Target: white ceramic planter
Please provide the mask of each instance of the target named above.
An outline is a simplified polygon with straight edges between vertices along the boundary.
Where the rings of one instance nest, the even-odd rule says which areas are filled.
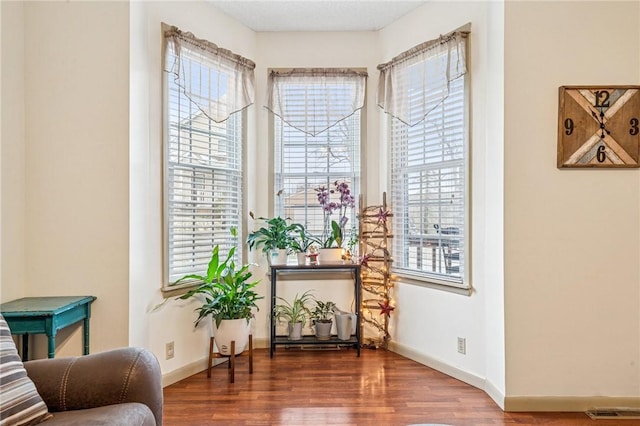
[[[273,265],[286,265],[287,263],[287,250],[285,249],[277,249],[279,250],[274,250],[270,252],[270,264]]]
[[[338,339],[343,340],[349,340],[354,333],[355,335],[356,331],[357,319],[356,314],[353,313],[340,311],[335,313],[334,315],[336,322],[336,327],[337,331]]]
[[[307,260],[306,253],[297,253],[297,264],[300,265],[305,265]]]
[[[319,248],[319,257],[318,262],[321,264],[328,264],[343,263],[342,255],[343,255],[343,248]]]
[[[219,328],[216,327],[215,320],[212,320],[213,324],[213,330],[214,342],[220,354],[228,356],[231,355],[231,341],[235,341],[235,355],[242,353],[245,349],[248,343],[248,337],[250,333],[250,322],[243,318],[244,319],[222,320]]]
[[[288,323],[288,339],[291,340],[301,340],[302,338],[302,322],[297,322],[299,323],[293,323],[295,324]]]

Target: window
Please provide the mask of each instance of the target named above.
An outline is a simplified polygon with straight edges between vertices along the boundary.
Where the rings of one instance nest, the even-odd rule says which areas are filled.
[[[242,110],[234,112],[228,103],[236,84],[235,69],[223,61],[209,61],[200,48],[203,42],[198,45],[192,44],[193,36],[173,28],[172,39],[168,38],[165,60],[167,74],[165,90],[166,125],[165,156],[166,257],[167,281],[171,283],[187,274],[201,274],[206,271],[214,245],[220,245],[221,255],[226,256],[232,247],[236,247],[236,256],[241,259],[241,234],[243,207],[243,176],[244,114]],[[231,233],[232,226],[238,230],[238,237],[233,237]]]
[[[323,186],[329,189],[335,189],[334,182],[346,182],[357,200],[361,187],[360,157],[361,141],[361,109],[364,104],[365,74],[360,72],[325,70],[296,70],[291,72],[282,73],[272,72],[270,77],[271,95],[270,110],[274,113],[273,118],[275,153],[274,175],[275,195],[275,215],[290,218],[295,222],[303,224],[313,235],[320,236],[323,232],[323,212],[318,201],[316,188]],[[345,230],[357,229],[356,209],[352,208],[346,214],[348,220]]]
[[[465,275],[467,253],[466,246],[468,203],[467,178],[468,174],[467,77],[465,72],[452,72],[448,64],[452,63],[458,66],[465,61],[466,34],[456,37],[456,33],[433,42],[419,56],[403,57],[393,81],[396,99],[387,101],[386,107],[393,108],[392,102],[399,102],[390,119],[389,130],[391,161],[391,194],[393,213],[393,244],[394,268],[396,273],[436,283],[466,288]]]

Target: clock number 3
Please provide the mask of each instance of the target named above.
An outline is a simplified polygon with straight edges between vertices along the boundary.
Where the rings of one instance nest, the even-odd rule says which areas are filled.
[[[634,136],[639,134],[638,133],[640,132],[640,127],[639,129],[640,121],[637,119],[639,118],[632,118],[629,123],[631,127],[629,131],[629,134]]]
[[[567,118],[564,122],[565,133],[566,135],[570,135],[573,133],[574,129],[574,123],[572,119],[571,118]],[[636,131],[637,129],[637,124],[638,124],[636,119]]]
[[[609,91],[604,90],[602,91],[597,91],[594,93],[595,97],[595,107],[609,107],[609,99],[610,95]]]

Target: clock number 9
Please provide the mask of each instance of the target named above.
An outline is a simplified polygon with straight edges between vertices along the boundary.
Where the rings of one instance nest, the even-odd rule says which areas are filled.
[[[571,118],[567,118],[564,122],[565,133],[566,135],[570,135],[573,133],[574,129],[574,123],[572,119]]]
[[[632,118],[629,123],[631,127],[629,131],[629,134],[634,136],[639,134],[640,129],[639,127],[640,123],[638,119],[639,118]]]
[[[593,94],[595,94],[595,107],[609,107],[609,100],[610,94],[608,91],[604,90],[602,91],[597,91]]]
[[[604,145],[600,145],[597,150],[597,154],[596,155],[597,161],[601,163],[605,161],[606,158],[605,147]]]

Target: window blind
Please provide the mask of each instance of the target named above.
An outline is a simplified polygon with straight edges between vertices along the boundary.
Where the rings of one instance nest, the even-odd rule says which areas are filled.
[[[390,118],[391,173],[391,196],[394,215],[394,237],[393,242],[394,270],[398,273],[443,284],[464,287],[466,250],[467,186],[467,115],[466,74],[461,75],[450,81],[445,77],[432,73],[433,62],[442,62],[442,51],[425,53],[424,57],[408,65],[400,75],[394,76],[396,97],[400,95],[412,117],[424,117],[412,126],[397,117]],[[457,51],[453,51],[452,56],[451,61],[457,61]]]
[[[214,245],[220,245],[221,255],[225,257],[231,248],[237,246],[236,255],[240,260],[242,245],[237,237],[233,237],[230,231],[232,227],[238,228],[238,235],[242,235],[242,204],[243,112],[237,112],[230,115],[228,119],[219,123],[212,120],[191,100],[196,95],[201,102],[212,102],[225,95],[230,80],[228,68],[201,62],[198,54],[183,45],[180,52],[183,73],[189,76],[189,98],[173,78],[166,78],[166,106],[167,134],[165,152],[165,169],[166,233],[168,281],[170,283],[187,274],[205,274]],[[165,58],[167,65],[174,63],[176,53],[169,43]]]
[[[353,110],[344,118],[344,104],[350,104],[355,92],[361,93],[365,89],[351,80],[323,75],[321,79],[310,75],[303,79],[299,78],[292,79],[280,78],[278,85],[280,103],[286,104],[288,121],[273,113],[274,126],[275,214],[303,224],[314,235],[321,236],[323,232],[323,211],[318,201],[316,187],[334,188],[334,181],[346,182],[357,199],[360,189],[361,109]],[[325,129],[315,136],[292,125],[292,121],[313,128],[321,127]],[[354,208],[346,213],[349,220],[345,229],[349,230],[357,225],[356,212]],[[326,129],[327,117],[343,116]]]

